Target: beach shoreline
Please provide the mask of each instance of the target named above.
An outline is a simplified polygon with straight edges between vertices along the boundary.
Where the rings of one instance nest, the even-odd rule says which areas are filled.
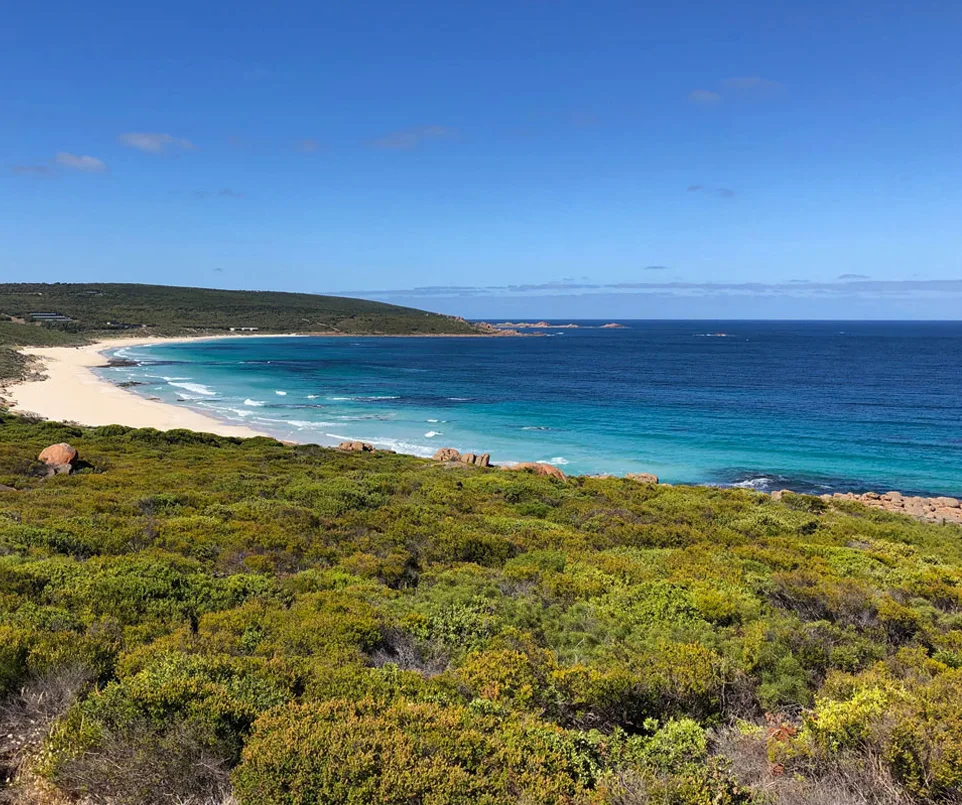
[[[7,382],[0,390],[0,400],[14,413],[91,426],[118,424],[133,427],[148,427],[160,430],[185,429],[224,436],[246,438],[272,435],[244,426],[234,425],[194,410],[151,399],[123,388],[97,375],[92,369],[105,366],[108,360],[106,352],[122,348],[231,338],[270,337],[290,337],[298,334],[260,334],[183,337],[146,337],[103,339],[85,345],[65,347],[25,347],[17,351],[39,363],[29,377]]]
[[[222,340],[307,337],[356,338],[382,337],[387,338],[462,338],[493,337],[487,334],[413,334],[409,335],[332,333],[323,331],[306,333],[231,333],[189,336],[140,336],[99,339],[88,344],[58,347],[21,347],[16,351],[33,360],[34,365],[27,377],[0,382],[0,406],[6,405],[13,413],[88,426],[116,424],[132,427],[148,427],[160,430],[185,429],[238,438],[264,437],[287,441],[278,435],[229,422],[193,409],[150,398],[121,387],[96,374],[92,369],[105,367],[110,359],[106,353],[132,347]]]
[[[164,337],[124,337],[101,339],[81,346],[25,347],[17,351],[36,362],[28,377],[0,383],[0,404],[17,414],[93,427],[115,424],[131,427],[162,430],[183,429],[237,438],[264,437],[292,444],[291,437],[232,423],[193,408],[147,397],[99,375],[92,370],[108,366],[111,359],[108,353],[126,348],[170,344],[243,339],[303,337],[304,333],[229,334]],[[873,493],[859,494],[849,492],[820,495],[826,499],[856,500],[870,506],[928,519],[937,516],[959,522],[959,509],[951,512],[942,511],[941,502],[951,498],[909,496],[887,493],[897,498],[892,500]],[[931,506],[929,511],[909,511],[903,507],[905,501],[915,506]],[[336,447],[338,442],[325,440],[324,446]],[[780,495],[780,491],[768,490],[770,494]]]

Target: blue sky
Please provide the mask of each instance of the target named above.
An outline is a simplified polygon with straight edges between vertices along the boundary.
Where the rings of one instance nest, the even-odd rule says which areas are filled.
[[[959,318],[962,282],[962,3],[952,2],[588,2],[537,0],[503,2],[201,3],[39,2],[5,5],[0,18],[0,271],[3,280],[127,281],[325,292],[349,292],[468,315],[840,317]]]

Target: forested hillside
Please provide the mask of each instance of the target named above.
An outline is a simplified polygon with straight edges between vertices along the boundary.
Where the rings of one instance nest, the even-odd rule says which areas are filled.
[[[45,284],[16,283],[0,285],[0,313],[29,321],[34,313],[58,314],[72,321],[51,321],[43,326],[74,332],[109,332],[147,329],[151,334],[174,335],[202,332],[226,332],[233,328],[254,328],[267,332],[324,332],[402,334],[469,334],[478,332],[473,326],[459,319],[416,309],[352,298],[306,294],[257,291],[238,291],[150,285],[97,283]]]
[[[415,309],[351,298],[274,292],[237,291],[128,284],[54,284],[0,283],[0,379],[21,377],[27,362],[14,348],[26,346],[57,346],[83,343],[93,337],[144,336],[213,335],[232,332],[279,332],[408,335],[477,335],[483,331],[461,319]]]
[[[600,478],[561,479],[438,463],[387,453],[353,454],[258,439],[239,441],[186,432],[72,427],[2,416],[0,426],[0,546],[0,754],[12,802],[227,803],[234,797],[244,805],[558,804],[959,802],[962,793],[962,528],[923,524],[861,507],[788,494],[781,501],[747,490],[676,487]],[[64,440],[80,450],[77,472],[46,478],[35,458],[43,447]]]

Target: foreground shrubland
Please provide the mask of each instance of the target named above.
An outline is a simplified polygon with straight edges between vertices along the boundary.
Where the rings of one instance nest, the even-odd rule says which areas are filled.
[[[0,486],[0,551],[0,755],[10,801],[131,803],[414,804],[868,803],[959,802],[962,792],[962,528],[918,523],[861,507],[789,494],[780,502],[750,491],[644,485],[620,479],[556,479],[439,464],[391,454],[357,455],[260,439],[241,441],[185,432],[72,427],[0,417]],[[46,478],[34,459],[44,446],[64,440],[79,448],[86,467],[73,475]]]

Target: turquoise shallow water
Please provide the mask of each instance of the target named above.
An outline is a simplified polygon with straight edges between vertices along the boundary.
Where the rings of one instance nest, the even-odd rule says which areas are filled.
[[[569,473],[649,471],[669,482],[713,483],[814,491],[894,489],[918,493],[962,494],[962,323],[780,322],[625,322],[625,329],[600,329],[585,321],[581,329],[553,330],[536,338],[253,338],[128,348],[116,353],[140,364],[99,370],[112,381],[143,383],[130,390],[297,441],[331,444],[346,439],[362,439],[387,448],[427,456],[442,446],[491,453],[495,462],[542,460],[561,465]]]

